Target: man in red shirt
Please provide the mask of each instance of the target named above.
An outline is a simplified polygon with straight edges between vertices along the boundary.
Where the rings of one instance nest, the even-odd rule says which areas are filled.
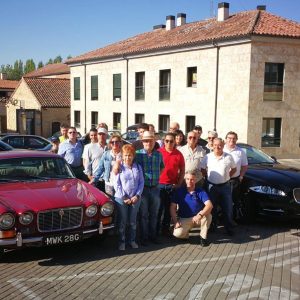
[[[170,213],[170,206],[173,190],[181,186],[183,182],[184,178],[185,170],[185,162],[182,153],[175,148],[175,135],[172,133],[167,133],[164,142],[164,146],[159,149],[163,157],[163,161],[165,167],[162,172],[159,179],[160,196],[161,202],[158,217],[158,223],[157,228],[158,234],[161,228],[163,234],[170,235],[170,222],[171,218]],[[162,215],[163,215],[162,225],[161,223]]]

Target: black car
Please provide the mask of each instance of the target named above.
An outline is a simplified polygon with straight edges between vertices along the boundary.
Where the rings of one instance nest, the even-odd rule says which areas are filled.
[[[0,140],[0,151],[7,151],[14,150],[13,146],[12,148],[9,144],[7,144],[4,142]]]
[[[300,217],[300,170],[283,165],[277,162],[276,159],[272,158],[265,153],[250,145],[241,143],[237,145],[245,150],[248,158],[248,169],[243,179],[241,189],[242,211],[245,220],[249,220],[258,215],[294,218]]]
[[[16,149],[23,149],[36,150],[47,151],[51,149],[51,145],[50,141],[40,136],[34,135],[24,135],[20,134],[14,135],[16,134],[10,135],[8,134],[1,138],[1,140]]]

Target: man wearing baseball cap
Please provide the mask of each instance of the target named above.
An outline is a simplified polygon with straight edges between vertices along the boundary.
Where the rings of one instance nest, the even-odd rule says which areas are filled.
[[[164,167],[163,158],[160,152],[155,149],[155,138],[154,133],[149,131],[145,131],[142,136],[141,140],[143,144],[143,149],[137,150],[136,153],[136,162],[140,164],[142,168],[144,177],[144,187],[143,192],[141,196],[140,215],[140,222],[141,244],[147,247],[149,240],[154,243],[158,243],[157,236],[157,229],[156,231],[158,213],[160,205],[160,190],[158,186],[159,182],[160,173]]]

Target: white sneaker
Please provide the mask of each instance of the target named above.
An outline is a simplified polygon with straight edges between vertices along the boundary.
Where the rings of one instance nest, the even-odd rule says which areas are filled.
[[[125,249],[125,243],[121,243],[118,248],[120,251],[124,251]]]
[[[138,244],[134,241],[130,243],[130,246],[134,249],[135,249],[139,248]]]

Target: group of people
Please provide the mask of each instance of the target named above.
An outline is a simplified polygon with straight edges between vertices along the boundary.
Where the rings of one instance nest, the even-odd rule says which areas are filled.
[[[196,227],[200,228],[200,246],[209,246],[207,236],[209,229],[216,230],[219,224],[219,206],[222,211],[225,231],[230,235],[234,235],[233,204],[239,206],[239,188],[248,164],[245,152],[236,145],[238,137],[234,131],[227,132],[224,142],[218,135],[216,131],[209,131],[207,140],[201,139],[202,129],[199,125],[185,135],[181,131],[178,123],[174,122],[170,126],[169,131],[162,140],[155,134],[154,125],[143,123],[138,125],[139,138],[132,144],[122,145],[121,135],[113,134],[107,144],[107,125],[103,123],[99,124],[97,129],[91,129],[89,133],[90,143],[85,144],[77,138],[76,128],[68,127],[62,135],[64,140],[60,142],[57,151],[69,163],[77,178],[83,179],[96,186],[111,197],[115,204],[117,217],[116,222],[119,235],[119,250],[125,250],[127,244],[134,249],[139,247],[137,239],[141,245],[146,246],[150,243],[159,243],[159,234],[168,235],[173,234],[176,238],[187,239],[192,228]],[[139,238],[135,235],[139,225]]]

